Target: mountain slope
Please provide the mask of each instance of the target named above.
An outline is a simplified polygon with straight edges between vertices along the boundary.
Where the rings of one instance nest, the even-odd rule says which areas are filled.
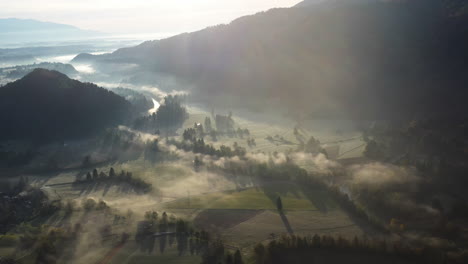
[[[193,94],[197,100],[222,105],[234,100],[238,106],[257,107],[261,104],[280,106],[297,113],[318,116],[357,118],[412,118],[417,116],[464,115],[468,112],[465,103],[468,96],[465,87],[468,82],[468,17],[461,12],[464,5],[458,0],[410,0],[404,1],[329,1],[315,4],[313,8],[302,8],[276,9],[235,20],[232,24],[213,27],[197,32],[176,36],[165,40],[146,42],[136,47],[117,50],[113,54],[102,56],[79,55],[75,60],[85,59],[102,63],[111,62],[137,63],[150,72],[175,76],[195,86]]]
[[[0,133],[0,140],[13,139],[28,139],[42,141],[82,138],[98,132],[106,127],[118,124],[124,120],[130,109],[130,104],[123,98],[109,91],[92,84],[72,80],[59,72],[42,69],[37,69],[19,80],[0,88],[0,122],[2,126]]]

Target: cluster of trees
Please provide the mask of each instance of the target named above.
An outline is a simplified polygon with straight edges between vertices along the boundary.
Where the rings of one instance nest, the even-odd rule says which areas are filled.
[[[78,241],[79,234],[81,230],[81,225],[77,224],[73,226],[50,228],[43,226],[34,227],[24,223],[17,228],[20,236],[18,247],[21,250],[29,250],[33,249],[35,257],[35,263],[48,263],[52,264],[59,263],[61,259],[69,259],[73,258],[75,246]]]
[[[350,199],[348,195],[340,191],[338,187],[334,186],[330,187],[330,186],[323,185],[323,187],[327,188],[329,193],[331,194],[335,201],[337,201],[344,210],[345,210],[351,215],[363,221],[368,225],[382,232],[391,231],[395,231],[395,230],[387,226],[380,220],[376,217],[369,214],[363,207],[357,206],[355,202]],[[314,182],[313,184],[315,185],[318,183]]]
[[[191,151],[195,153],[213,156],[222,157],[228,157],[241,156],[239,157],[245,156],[246,152],[245,148],[241,147],[235,141],[233,148],[223,145],[218,149],[214,149],[213,145],[205,143],[204,139],[194,139],[190,137],[191,140],[178,141],[175,139],[168,139],[167,144],[176,146],[177,148],[182,149],[186,151]],[[184,135],[192,132],[184,132]]]
[[[329,156],[324,148],[322,148],[320,141],[312,136],[306,141],[308,142],[299,141],[298,151],[302,151],[307,153],[316,154],[322,153],[323,154],[326,156]],[[301,139],[297,134],[296,137]],[[300,134],[299,134],[299,135],[303,136]]]
[[[256,142],[254,138],[248,138],[247,140],[247,144],[250,148],[255,147],[256,147]]]
[[[208,236],[206,232],[196,234],[187,222],[182,219],[178,219],[172,215],[168,216],[164,211],[160,217],[157,211],[147,211],[145,214],[145,220],[138,223],[135,239],[140,248],[141,251],[151,253],[155,248],[156,242],[159,242],[159,252],[163,254],[167,246],[177,245],[178,254],[183,255],[188,253],[193,254],[198,253],[201,248],[200,240],[196,243],[192,239],[197,236],[204,238]]]
[[[168,132],[166,133],[171,133],[178,129],[185,121],[189,117],[185,107],[182,106],[182,98],[178,96],[168,95],[158,109],[157,112],[149,116],[146,116],[139,118],[134,122],[133,127],[138,130],[149,131],[153,132],[158,130]]]
[[[97,203],[94,199],[91,198],[88,198],[88,199],[83,200],[81,205],[83,210],[88,211],[96,210],[101,211],[106,211],[110,209],[110,208],[103,200],[99,200]],[[67,207],[70,207],[70,203],[67,203]]]
[[[364,255],[370,255],[374,257],[367,263],[376,263],[371,261],[375,261],[379,258],[390,263],[404,262],[406,260],[415,263],[431,263],[436,264],[441,263],[449,263],[448,257],[442,250],[432,247],[423,247],[413,248],[405,245],[402,241],[388,242],[384,240],[371,240],[365,237],[361,238],[355,237],[351,240],[340,237],[336,238],[332,236],[325,235],[321,236],[317,235],[305,237],[290,235],[271,241],[265,245],[261,243],[257,244],[253,250],[253,254],[256,264],[277,264],[304,263],[305,260],[310,260],[312,264],[316,256],[335,263],[332,259],[334,255],[339,255],[353,258],[360,257],[365,264]],[[338,257],[335,261],[339,260]]]
[[[63,201],[50,201],[47,197],[41,190],[30,187],[25,178],[14,186],[10,192],[0,193],[0,246],[15,247],[18,252],[31,251],[35,253],[32,255],[34,263],[63,263],[64,260],[73,259],[80,234],[83,228],[79,222],[73,225],[65,225],[61,227],[52,227],[45,225],[40,225],[32,224],[35,219],[39,218],[46,219],[62,210],[67,218],[77,209],[87,212],[102,212],[106,214],[112,213],[110,207],[103,201],[96,201],[90,198],[82,201],[79,209],[77,202],[73,200]],[[105,225],[97,230],[103,240],[110,238],[111,233],[110,225]],[[0,258],[0,263],[17,263],[12,259]],[[130,219],[131,215],[130,210],[126,217],[119,217],[119,222],[122,222],[122,218],[126,219]],[[127,233],[123,233],[121,238],[128,237]]]
[[[225,246],[221,240],[216,240],[208,244],[205,251],[202,255],[202,264],[243,264],[244,262],[240,250],[235,250],[234,254],[227,250]]]
[[[370,127],[363,128],[363,137],[367,144],[367,149],[366,154],[371,158],[378,160],[392,161],[392,163],[415,166],[427,175],[434,176],[445,177],[445,170],[451,169],[454,172],[461,172],[465,165],[464,161],[468,158],[468,155],[465,150],[467,137],[466,134],[467,121],[463,119],[460,120],[454,119],[443,120],[439,119],[421,119],[405,122],[397,122],[377,123]]]
[[[308,172],[304,169],[290,162],[288,157],[286,162],[276,164],[273,160],[273,155],[268,162],[261,163],[254,160],[245,160],[244,162],[228,161],[230,160],[225,161],[224,166],[220,167],[210,164],[208,169],[215,170],[220,170],[232,175],[244,175],[249,176],[256,181],[297,181],[309,179]]]
[[[160,241],[159,242],[159,249],[160,253],[164,253],[168,242],[170,247],[174,244],[175,236],[176,231],[175,231],[177,219],[172,215],[169,217],[165,211],[159,218],[159,214],[155,211],[147,211],[145,214],[145,220],[138,223],[137,232],[136,230],[135,240],[139,247],[142,252],[152,253],[154,249],[156,244],[156,240]]]
[[[228,252],[224,249],[224,244],[219,240],[213,240],[211,235],[207,232],[203,230],[199,231],[193,229],[190,223],[182,219],[176,217],[172,215],[170,216],[164,211],[161,216],[157,211],[147,211],[145,214],[145,220],[138,223],[135,239],[141,251],[151,253],[155,250],[159,243],[159,253],[164,253],[167,247],[171,247],[176,246],[179,256],[188,254],[193,255],[198,255],[202,257],[202,263],[207,264],[216,264],[220,263],[231,264],[239,264],[243,263],[241,253],[237,252],[233,255]]]
[[[154,162],[170,161],[177,160],[178,158],[176,154],[172,152],[168,151],[164,151],[164,150],[160,148],[158,139],[154,139],[145,143],[144,148],[144,155],[145,159]]]
[[[370,126],[363,126],[363,137],[367,144],[364,154],[371,159],[394,164],[400,166],[416,168],[418,176],[425,179],[418,186],[417,192],[400,186],[394,191],[418,201],[433,201],[429,205],[439,214],[435,228],[434,235],[455,240],[461,233],[455,230],[460,230],[464,227],[455,223],[468,220],[468,201],[463,198],[466,191],[464,187],[468,184],[466,173],[468,169],[468,155],[466,151],[468,139],[466,129],[468,122],[464,119],[443,119],[437,118],[421,119],[403,122],[377,122]],[[385,192],[367,190],[360,190],[360,200],[373,210],[378,210],[385,206],[385,213],[391,213],[396,216],[416,219],[421,217],[421,211],[417,212],[407,207],[393,206]],[[449,203],[442,204],[435,195],[442,193],[453,198]]]
[[[226,135],[230,137],[237,137],[241,139],[250,136],[250,131],[247,129],[242,129],[239,127],[236,131],[235,129],[225,130],[217,130],[212,127],[211,119],[207,116],[205,119],[205,126],[199,123],[195,123],[193,128],[189,128],[184,131],[183,136],[184,140],[193,141],[199,139],[203,139],[207,136],[211,137],[212,141],[217,141],[219,136]]]
[[[95,169],[91,172],[87,173],[84,179],[77,178],[75,182],[76,184],[85,183],[112,183],[110,184],[126,183],[137,189],[138,189],[146,193],[152,191],[152,185],[146,182],[139,178],[133,176],[132,172],[126,172],[123,170],[117,174],[112,166],[109,171],[108,175],[102,171],[98,173],[97,169]]]
[[[21,177],[18,183],[7,190],[4,193],[0,192],[0,233],[6,232],[18,224],[25,221],[29,221],[38,217],[50,215],[59,210],[60,204],[54,201],[51,201],[40,189],[31,187],[26,178]]]
[[[100,142],[102,149],[107,150],[111,152],[119,152],[128,150],[131,147],[135,147],[135,143],[137,139],[135,134],[129,131],[118,129],[107,129],[100,138]]]

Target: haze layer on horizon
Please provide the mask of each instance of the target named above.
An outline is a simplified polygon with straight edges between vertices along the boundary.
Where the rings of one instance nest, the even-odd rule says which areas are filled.
[[[291,7],[302,0],[169,0],[82,0],[78,1],[62,0],[44,0],[39,3],[35,0],[16,0],[14,1],[0,1],[0,18],[13,18],[34,19],[38,20],[72,25],[84,29],[118,34],[141,33],[178,33],[192,31],[213,25],[228,23],[236,18],[277,7]]]

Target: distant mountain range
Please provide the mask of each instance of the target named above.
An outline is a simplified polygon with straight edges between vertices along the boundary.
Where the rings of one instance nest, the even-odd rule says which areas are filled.
[[[43,42],[67,40],[75,40],[105,35],[103,33],[93,31],[85,30],[69,25],[47,22],[45,22],[29,19],[5,18],[7,19],[0,19],[0,44],[16,43],[21,42]]]
[[[81,29],[73,26],[62,24],[47,22],[45,22],[29,19],[6,18],[8,19],[0,19],[0,33],[13,33],[24,32],[45,31],[81,31]]]
[[[83,138],[94,134],[109,126],[120,124],[128,117],[132,105],[123,98],[107,90],[93,84],[85,83],[70,79],[65,75],[56,71],[51,71],[43,69],[36,69],[21,79],[0,88],[0,123],[3,127],[0,131],[0,140],[25,139],[43,142],[51,140],[57,141]]]
[[[41,63],[33,64],[2,68],[0,68],[0,78],[3,77],[9,79],[17,79],[21,78],[30,73],[35,69],[38,68],[57,71],[62,73],[68,76],[76,76],[80,73],[70,64],[56,63],[43,62]]]
[[[293,8],[277,9],[237,19],[228,25],[223,25],[158,41],[149,41],[135,47],[120,49],[111,54],[98,56],[83,54],[76,57],[75,61],[85,60],[105,64],[111,62],[136,63],[151,74],[174,76],[194,87],[192,94],[196,100],[218,106],[235,105],[259,110],[266,106],[285,109],[291,113],[319,117],[372,119],[391,118],[401,119],[447,115],[454,117],[466,116],[468,112],[468,89],[468,29],[467,0],[417,0],[363,1],[325,1],[314,4],[312,9],[306,2]]]

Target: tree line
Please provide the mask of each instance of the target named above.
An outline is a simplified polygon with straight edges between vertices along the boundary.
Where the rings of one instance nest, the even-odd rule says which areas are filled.
[[[216,264],[220,263],[231,264],[239,264],[243,263],[241,254],[238,250],[234,255],[227,251],[221,240],[213,239],[211,234],[203,230],[199,231],[194,229],[189,222],[171,215],[169,216],[165,211],[160,215],[155,211],[147,211],[144,216],[145,220],[138,223],[135,240],[141,252],[145,252],[150,254],[155,251],[157,244],[159,244],[159,253],[164,254],[166,248],[176,246],[177,250],[179,256],[188,255],[197,255],[202,257],[202,264]]]
[[[245,148],[242,147],[235,143],[232,148],[228,146],[222,145],[217,150],[213,145],[205,143],[204,139],[195,139],[191,138],[190,140],[179,141],[175,139],[169,139],[166,141],[168,145],[173,145],[180,149],[186,151],[190,151],[199,154],[214,156],[220,158],[224,157],[245,156],[246,152]]]
[[[259,243],[252,249],[252,255],[256,264],[277,264],[314,263],[314,257],[319,256],[324,257],[334,263],[330,258],[334,255],[342,255],[342,257],[353,257],[361,259],[362,263],[367,263],[362,256],[369,255],[374,256],[371,261],[376,261],[377,257],[390,262],[387,263],[397,263],[407,261],[411,263],[431,264],[448,263],[463,263],[458,261],[467,259],[468,254],[462,255],[452,258],[448,256],[440,249],[428,246],[424,246],[417,248],[408,246],[401,241],[372,240],[365,237],[361,238],[355,237],[351,240],[346,238],[340,237],[336,238],[332,236],[325,235],[321,236],[317,235],[303,237],[294,235],[284,236],[278,239],[269,242],[265,244]]]
[[[146,182],[139,178],[132,176],[134,175],[130,172],[122,170],[118,175],[112,167],[111,167],[108,174],[102,171],[98,173],[97,169],[95,169],[91,172],[87,173],[84,179],[78,178],[76,179],[75,184],[88,183],[112,183],[110,184],[126,183],[139,190],[146,193],[152,191],[152,185]]]

